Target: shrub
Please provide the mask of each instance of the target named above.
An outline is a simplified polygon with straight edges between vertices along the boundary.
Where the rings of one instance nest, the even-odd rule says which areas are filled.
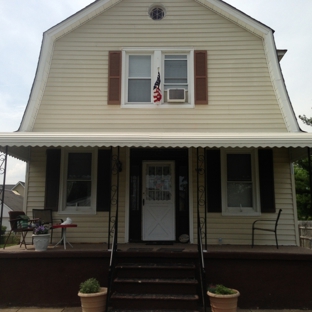
[[[96,293],[100,291],[100,285],[98,281],[94,278],[91,278],[85,281],[80,284],[80,289],[78,290],[82,293]]]
[[[2,225],[1,227],[1,231],[0,235],[4,235],[6,231],[7,227]]]
[[[220,285],[213,286],[209,286],[208,291],[215,294],[226,295],[233,294],[237,293],[235,291],[231,289],[219,284]]]

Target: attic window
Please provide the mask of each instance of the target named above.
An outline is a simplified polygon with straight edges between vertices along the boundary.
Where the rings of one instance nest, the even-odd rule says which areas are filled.
[[[163,19],[163,18],[165,14],[164,9],[160,7],[152,7],[149,12],[149,16],[154,20],[159,20]]]

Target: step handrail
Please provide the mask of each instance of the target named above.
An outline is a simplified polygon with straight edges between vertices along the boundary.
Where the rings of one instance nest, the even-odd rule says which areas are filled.
[[[197,208],[197,223],[198,229],[197,233],[198,249],[199,264],[200,268],[199,267],[200,279],[200,289],[202,298],[203,310],[205,312],[206,312],[206,276],[204,258],[203,248],[202,241],[202,228],[200,223],[200,219],[199,208]]]
[[[106,307],[105,311],[108,311],[108,309],[110,301],[112,285],[115,268],[115,260],[117,251],[117,247],[118,227],[118,208],[117,206],[115,221],[112,229],[114,232],[112,243],[112,246],[110,256],[110,260],[108,274],[108,281],[107,294]]]

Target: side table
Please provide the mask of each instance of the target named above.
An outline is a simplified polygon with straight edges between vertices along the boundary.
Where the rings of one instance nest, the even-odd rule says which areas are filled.
[[[52,225],[51,229],[52,227],[53,229],[60,228],[62,229],[62,235],[61,239],[55,246],[59,245],[62,241],[63,243],[65,251],[66,249],[66,243],[68,243],[73,249],[73,247],[66,239],[66,229],[68,228],[77,227],[77,224],[67,224],[61,225],[63,224],[59,224],[55,225]]]

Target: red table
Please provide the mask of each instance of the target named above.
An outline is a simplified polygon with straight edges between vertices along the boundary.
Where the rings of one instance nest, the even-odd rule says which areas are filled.
[[[66,249],[66,243],[67,243],[72,247],[73,247],[66,239],[66,229],[69,228],[73,227],[77,227],[77,224],[67,224],[61,225],[63,224],[56,224],[58,225],[53,225],[52,227],[53,229],[60,228],[62,229],[62,237],[61,239],[55,246],[59,245],[62,241],[64,245],[64,249]]]

